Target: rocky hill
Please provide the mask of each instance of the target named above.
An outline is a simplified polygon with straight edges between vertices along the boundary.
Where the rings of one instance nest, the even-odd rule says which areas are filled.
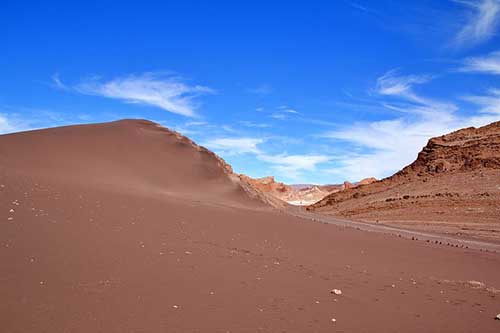
[[[479,128],[472,127],[459,130],[449,134],[430,139],[428,143],[419,154],[415,162],[410,165],[399,172],[397,176],[407,177],[412,178],[445,173],[471,171],[482,169],[500,169],[500,122],[496,122],[489,125]]]
[[[467,128],[445,135],[431,139],[418,155],[415,161],[392,176],[373,183],[330,194],[322,200],[308,207],[310,211],[349,217],[362,220],[389,223],[424,229],[431,228],[439,231],[474,235],[480,233],[500,232],[500,153],[500,121],[480,128]]]
[[[254,179],[245,175],[239,175],[243,185],[248,183],[248,187],[259,193],[262,195],[277,199],[290,204],[302,206],[315,203],[332,193],[338,192],[350,188],[354,188],[360,185],[372,183],[377,180],[374,178],[367,178],[353,184],[347,181],[342,184],[321,185],[307,184],[296,184],[288,185],[281,182],[277,182],[273,176]],[[282,206],[277,204],[276,200],[271,202],[275,206]]]

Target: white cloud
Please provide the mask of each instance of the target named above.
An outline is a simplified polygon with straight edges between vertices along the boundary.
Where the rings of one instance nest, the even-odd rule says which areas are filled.
[[[283,105],[276,108],[279,110],[281,110],[281,112],[296,114],[300,113],[294,109],[289,107],[290,106]]]
[[[290,155],[285,153],[273,155],[263,151],[259,146],[268,140],[268,139],[242,137],[237,138],[217,138],[206,141],[202,145],[224,156],[234,156],[244,154],[250,154],[254,155],[256,159],[269,164],[271,168],[277,172],[276,176],[282,177],[286,177],[290,179],[299,179],[303,171],[314,171],[317,165],[323,163],[330,161],[330,157],[325,155],[305,154],[296,154]]]
[[[331,158],[325,155],[289,155],[285,154],[275,155],[261,154],[256,157],[260,160],[272,164],[274,169],[280,173],[280,176],[285,176],[291,179],[299,179],[302,171],[314,171],[317,165],[323,163],[330,161]]]
[[[336,158],[339,167],[328,171],[353,181],[372,176],[379,178],[388,176],[414,161],[418,153],[431,137],[439,136],[464,127],[473,126],[481,126],[500,119],[500,90],[491,90],[489,95],[483,96],[468,96],[463,98],[468,101],[481,106],[480,114],[472,116],[460,116],[456,114],[458,108],[453,103],[431,99],[413,92],[413,85],[428,82],[428,76],[412,76],[400,77],[390,72],[377,80],[377,90],[380,94],[400,97],[403,103],[395,106],[389,103],[383,104],[387,108],[400,112],[401,116],[392,119],[361,123],[325,133],[324,137],[349,143],[352,149],[343,155]]]
[[[227,132],[233,133],[237,133],[238,131],[233,128],[232,126],[228,125],[224,125],[220,126],[220,128]]]
[[[297,115],[300,113],[299,112],[292,108],[286,105],[281,105],[283,106],[279,106],[276,108],[278,111],[271,114],[270,117],[279,120],[284,120],[289,118],[289,116],[293,115]]]
[[[462,4],[468,7],[471,11],[464,26],[456,35],[454,39],[454,44],[460,46],[477,44],[487,40],[493,36],[498,25],[500,10],[500,2],[497,0],[479,0],[475,1],[469,0],[455,0],[455,2]]]
[[[269,124],[261,123],[257,123],[250,121],[239,121],[240,124],[247,127],[254,128],[269,128],[270,126]]]
[[[477,105],[481,107],[479,111],[480,113],[500,116],[500,89],[490,89],[487,95],[472,95],[464,96],[463,99]]]
[[[375,15],[373,14],[378,14],[380,13],[376,10],[372,8],[370,8],[363,4],[355,2],[347,2],[351,7],[355,9],[365,13]]]
[[[68,87],[62,83],[61,79],[60,81],[59,73],[58,75],[57,73],[52,76],[52,79],[54,86],[55,87],[59,89],[64,90],[68,89]]]
[[[253,94],[262,95],[267,95],[272,93],[273,91],[272,87],[270,85],[266,84],[263,84],[255,88],[250,88],[246,90],[248,92]]]
[[[12,112],[3,112],[3,109],[1,114],[0,112],[0,134],[6,134],[37,129],[47,127],[52,124],[52,120],[45,110],[36,110],[41,114],[34,115],[29,117],[21,116],[18,111]],[[28,108],[17,108],[20,110],[27,112]],[[47,120],[49,121],[47,125]]]
[[[287,116],[285,114],[281,113],[274,113],[269,116],[274,119],[283,120],[287,118]]]
[[[185,124],[185,126],[203,126],[210,125],[207,122],[203,121],[190,121]]]
[[[16,132],[22,129],[17,126],[4,115],[0,115],[0,134],[5,134],[9,133]]]
[[[121,100],[128,103],[134,103],[155,106],[170,112],[191,117],[195,116],[195,111],[198,106],[194,99],[202,94],[213,93],[213,90],[207,87],[196,85],[189,85],[178,77],[148,73],[137,75],[131,75],[114,79],[107,81],[103,81],[98,78],[94,78],[83,81],[72,88],[76,91],[83,94],[92,95]],[[56,85],[62,87],[66,87],[57,76],[53,76],[53,80]]]
[[[381,178],[391,174],[414,161],[418,153],[431,137],[444,134],[462,127],[455,121],[435,121],[430,118],[411,121],[401,118],[390,120],[379,121],[368,123],[361,123],[336,131],[326,133],[324,137],[345,141],[356,147],[360,147],[366,152],[362,153],[351,152],[337,158],[340,167],[329,171],[352,181],[356,181],[371,176]]]
[[[383,75],[377,79],[377,85],[376,83],[377,92],[382,95],[386,95],[399,96],[414,99],[415,95],[412,89],[413,85],[426,83],[432,79],[432,77],[428,75],[413,75],[403,76],[399,75],[398,70],[392,70],[387,72]]]
[[[350,6],[351,6],[356,9],[360,10],[364,12],[368,12],[369,11],[367,7],[363,5],[353,2],[348,2]]]
[[[396,70],[391,70],[386,73],[377,79],[376,88],[377,94],[396,97],[405,102],[401,105],[393,105],[389,103],[383,103],[384,107],[391,110],[409,114],[427,117],[438,118],[442,121],[445,120],[449,121],[453,117],[452,114],[458,109],[454,104],[425,97],[418,94],[414,91],[413,86],[429,82],[433,77],[429,75],[409,75],[407,76],[399,75]]]
[[[334,139],[342,140],[350,143],[355,147],[360,147],[366,152],[362,153],[352,152],[336,158],[340,166],[334,169],[329,170],[330,173],[342,176],[347,179],[355,181],[372,176],[379,178],[389,176],[415,160],[419,151],[424,147],[429,139],[433,137],[443,135],[462,128],[472,126],[479,127],[500,120],[500,113],[467,117],[458,117],[447,120],[435,120],[431,118],[421,118],[413,121],[402,118],[398,119],[368,123],[361,123],[336,131],[329,132],[325,136]]]
[[[265,141],[265,140],[257,138],[251,138],[244,137],[240,138],[221,138],[211,139],[201,144],[215,151],[222,154],[233,155],[245,154],[249,153],[256,154],[260,154],[261,152],[257,146]]]
[[[500,50],[495,52],[491,53],[487,56],[481,57],[473,57],[469,58],[464,61],[464,66],[459,70],[467,72],[475,72],[491,74],[500,75]]]

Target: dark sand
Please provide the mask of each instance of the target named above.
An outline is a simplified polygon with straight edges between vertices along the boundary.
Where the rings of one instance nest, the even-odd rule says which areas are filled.
[[[2,332],[408,332],[500,332],[500,322],[493,319],[500,311],[500,254],[408,240],[395,236],[318,223],[274,211],[247,197],[215,157],[152,123],[140,121],[123,121],[114,123],[54,129],[0,136],[0,325]],[[330,294],[333,288],[342,289],[342,295]]]

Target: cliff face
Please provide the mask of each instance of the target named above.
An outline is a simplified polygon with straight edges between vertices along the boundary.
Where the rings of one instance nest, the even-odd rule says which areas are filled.
[[[480,128],[466,128],[443,136],[430,139],[428,143],[419,154],[416,161],[399,172],[400,176],[420,176],[461,171],[477,170],[483,168],[487,168],[496,169],[500,168],[500,122],[496,122]]]

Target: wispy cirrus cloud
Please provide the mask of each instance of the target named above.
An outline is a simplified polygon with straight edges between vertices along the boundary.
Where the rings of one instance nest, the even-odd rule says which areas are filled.
[[[119,100],[128,103],[147,105],[157,107],[172,113],[190,117],[196,116],[196,110],[199,105],[195,100],[199,95],[214,93],[212,89],[204,86],[196,85],[190,85],[181,78],[176,76],[154,73],[145,73],[137,75],[130,75],[109,80],[103,80],[99,77],[89,78],[73,86],[69,86],[63,83],[57,75],[53,76],[53,82],[57,87],[65,89],[70,89],[79,93],[87,95],[99,96]]]
[[[298,111],[286,105],[281,105],[276,108],[277,111],[272,113],[270,116],[271,118],[279,120],[283,120],[287,119],[291,116],[294,115],[298,115],[299,113]]]
[[[490,122],[500,120],[500,88],[491,88],[481,95],[468,95],[462,96],[462,99],[479,107],[478,115],[471,118],[472,125],[481,124],[487,121]],[[475,57],[469,58],[464,61],[464,66],[460,69],[465,72],[471,72],[495,75],[500,75],[500,51],[496,51],[482,57]]]
[[[258,123],[251,121],[239,121],[239,125],[240,124],[246,127],[253,128],[267,128],[271,127],[271,125],[264,123]]]
[[[477,57],[472,57],[465,59],[463,66],[460,69],[460,71],[467,72],[475,72],[480,73],[500,75],[500,51],[496,51],[489,54],[485,56]]]
[[[432,76],[428,75],[400,75],[398,70],[394,69],[387,72],[378,78],[376,84],[376,92],[382,95],[386,95],[399,96],[411,99],[416,99],[416,96],[412,89],[414,85],[426,83],[432,79]]]
[[[238,155],[249,154],[253,155],[256,159],[266,164],[280,176],[291,180],[294,179],[298,180],[304,171],[314,171],[319,164],[327,162],[331,160],[330,156],[318,154],[289,154],[285,153],[275,154],[271,154],[265,151],[260,145],[264,144],[269,138],[232,137],[233,138],[217,138],[206,141],[201,144],[224,156],[233,157]]]
[[[282,105],[276,108],[281,111],[281,112],[294,114],[298,114],[299,112],[292,108],[286,105]]]
[[[496,115],[497,119],[500,118],[500,89],[490,89],[486,95],[467,95],[463,97],[463,99],[476,105],[480,106],[479,113],[485,114]]]
[[[15,132],[22,130],[23,130],[23,126],[19,126],[19,124],[17,124],[10,119],[9,119],[7,115],[0,114],[0,134],[5,134]]]
[[[426,75],[402,76],[391,70],[379,78],[376,84],[376,92],[382,96],[388,96],[399,99],[398,105],[391,101],[383,102],[384,107],[400,113],[396,118],[369,122],[361,122],[324,133],[323,137],[343,142],[352,149],[341,156],[336,157],[337,168],[328,170],[331,174],[340,175],[351,180],[358,180],[365,177],[374,176],[378,178],[386,177],[414,161],[418,153],[431,137],[442,135],[467,126],[481,126],[500,119],[500,115],[496,113],[500,107],[500,92],[494,90],[487,96],[465,96],[469,102],[482,106],[482,110],[477,114],[466,116],[457,114],[458,107],[452,102],[432,99],[418,94],[415,90],[415,86],[429,81],[431,77]]]
[[[69,87],[68,87],[62,82],[58,73],[56,73],[52,75],[52,83],[54,87],[59,89],[64,90],[69,89]]]
[[[57,112],[48,109],[20,106],[2,105],[0,108],[0,134],[4,134],[50,127],[61,126],[78,122],[87,122],[86,115],[83,114],[69,115],[65,113]]]
[[[453,42],[457,46],[461,47],[466,46],[471,46],[485,41],[494,36],[499,23],[500,11],[500,2],[497,0],[454,0],[458,3],[466,6],[469,10],[465,24],[455,36]]]
[[[254,88],[250,88],[246,89],[246,92],[253,94],[262,95],[268,95],[272,93],[273,91],[272,87],[270,85],[266,84],[262,84]]]
[[[461,125],[455,121],[435,121],[430,118],[421,118],[414,120],[402,118],[355,124],[338,130],[325,133],[325,137],[345,142],[351,145],[352,151],[337,157],[338,166],[328,172],[333,174],[340,175],[352,181],[356,181],[371,176],[382,178],[388,176],[414,160],[417,154],[427,142],[429,138],[458,129]]]
[[[262,143],[266,140],[258,138],[242,137],[236,138],[216,138],[208,140],[202,143],[202,146],[205,146],[223,155],[235,155],[252,153],[253,154],[261,154],[261,150],[257,146]]]
[[[393,104],[386,102],[382,104],[385,108],[403,113],[428,117],[438,118],[442,120],[449,120],[457,109],[455,104],[430,98],[417,94],[414,90],[414,86],[424,84],[435,78],[429,74],[413,75],[400,75],[397,70],[391,70],[386,73],[377,79],[376,86],[376,92],[381,95],[395,97],[399,98],[401,102],[397,104]]]
[[[256,156],[260,160],[271,164],[273,169],[290,179],[298,180],[302,172],[306,171],[310,172],[316,170],[317,165],[328,162],[332,159],[326,155],[302,154],[289,155],[287,154],[272,155],[264,154],[260,154]]]
[[[360,11],[367,14],[380,14],[379,11],[376,10],[370,7],[369,7],[361,2],[347,1],[346,2],[348,5],[356,10]]]

